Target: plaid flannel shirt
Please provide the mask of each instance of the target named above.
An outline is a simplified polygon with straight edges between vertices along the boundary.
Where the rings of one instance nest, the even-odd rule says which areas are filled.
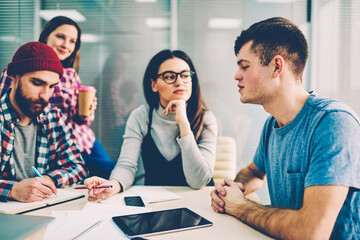
[[[87,154],[91,154],[91,150],[94,144],[95,140],[95,136],[94,132],[90,129],[90,125],[94,120],[94,116],[90,117],[87,123],[81,120],[77,113],[78,89],[81,84],[81,81],[74,68],[66,68],[61,79],[59,85],[55,86],[53,94],[49,101],[51,105],[60,108],[64,114],[67,118],[68,122],[67,121],[68,127],[71,132],[75,137],[76,141],[81,152],[85,151]],[[12,82],[11,78],[7,74],[7,69],[5,69],[1,75],[0,84],[0,96],[2,97],[8,89],[12,87]]]
[[[36,153],[35,158],[36,166],[40,173],[50,176],[54,181],[56,187],[61,187],[73,184],[78,182],[86,177],[85,163],[81,156],[80,152],[74,141],[74,136],[69,132],[63,115],[59,109],[49,106],[48,105],[36,120],[37,124]],[[10,104],[9,91],[1,98],[0,105],[0,155],[1,159],[0,166],[0,201],[7,201],[8,194],[16,181],[13,180],[15,176],[14,160],[12,154],[14,146],[15,131],[15,127],[19,122],[14,109]]]

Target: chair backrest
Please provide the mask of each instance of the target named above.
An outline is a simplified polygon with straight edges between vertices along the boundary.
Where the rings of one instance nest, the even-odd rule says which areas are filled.
[[[230,137],[226,136],[219,136],[217,140],[216,158],[214,171],[213,176],[214,182],[222,181],[225,177],[227,178],[234,179],[236,174],[236,144],[234,139]]]

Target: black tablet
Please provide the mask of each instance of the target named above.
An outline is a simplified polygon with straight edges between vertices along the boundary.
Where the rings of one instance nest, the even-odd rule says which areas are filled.
[[[139,237],[184,230],[197,228],[211,226],[213,223],[204,218],[187,208],[179,208],[177,209],[171,209],[167,210],[150,212],[146,213],[136,214],[124,216],[117,216],[112,218],[115,223],[127,236],[132,237]]]

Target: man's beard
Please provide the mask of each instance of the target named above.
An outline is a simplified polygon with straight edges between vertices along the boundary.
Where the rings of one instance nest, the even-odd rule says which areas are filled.
[[[15,100],[18,106],[22,112],[24,114],[28,117],[32,119],[35,119],[44,109],[48,104],[49,102],[42,99],[34,100],[32,98],[28,98],[24,95],[21,83],[21,79],[19,79],[19,84],[17,89],[15,93]],[[41,104],[41,106],[35,106],[35,104]]]

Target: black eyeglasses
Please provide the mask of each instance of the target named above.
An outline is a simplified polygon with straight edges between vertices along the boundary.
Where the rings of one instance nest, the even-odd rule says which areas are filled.
[[[165,83],[170,84],[171,84],[175,83],[178,77],[179,74],[181,79],[184,83],[189,83],[192,81],[192,77],[195,73],[191,71],[187,70],[181,71],[183,72],[178,73],[171,71],[166,71],[162,73],[158,74],[157,78],[158,77],[162,76],[162,80],[163,79]]]

